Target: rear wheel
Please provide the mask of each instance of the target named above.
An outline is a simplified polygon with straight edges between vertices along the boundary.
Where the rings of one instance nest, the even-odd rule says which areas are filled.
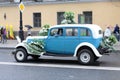
[[[16,54],[15,52],[14,56],[17,62],[22,62],[26,61],[28,56],[26,51],[24,51],[26,50],[22,48],[18,48],[16,51]]]
[[[78,56],[78,60],[80,64],[85,64],[83,65],[92,64],[94,61],[94,56],[91,50],[86,49],[82,49],[84,50],[79,51]]]

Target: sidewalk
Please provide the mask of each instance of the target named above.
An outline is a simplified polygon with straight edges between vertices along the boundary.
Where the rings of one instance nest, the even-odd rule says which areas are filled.
[[[0,43],[0,49],[9,49],[16,48],[14,47],[18,44],[17,40],[7,40],[7,42],[3,44],[4,43]]]

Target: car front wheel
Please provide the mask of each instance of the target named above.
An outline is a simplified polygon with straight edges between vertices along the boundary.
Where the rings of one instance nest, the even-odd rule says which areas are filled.
[[[16,54],[15,52],[14,56],[17,62],[23,62],[27,60],[27,53],[23,48],[19,48],[16,50]]]
[[[80,64],[85,64],[83,65],[92,64],[94,61],[94,56],[92,52],[93,51],[91,51],[87,49],[82,49],[84,50],[79,51],[78,56],[78,60]]]

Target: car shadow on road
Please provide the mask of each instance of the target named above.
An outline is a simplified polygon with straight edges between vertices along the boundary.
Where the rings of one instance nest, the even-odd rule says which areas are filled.
[[[31,63],[42,64],[40,63],[49,64],[54,64],[67,65],[83,65],[81,64],[76,60],[68,60],[54,59],[41,59],[41,58],[34,60],[36,59],[29,58],[31,59],[29,59],[24,63]],[[100,63],[102,62],[96,61],[92,64],[86,65],[89,66],[100,66]]]

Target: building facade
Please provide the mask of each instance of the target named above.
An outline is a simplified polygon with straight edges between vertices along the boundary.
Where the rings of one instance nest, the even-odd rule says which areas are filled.
[[[65,13],[63,12],[70,12],[68,11],[74,12],[75,16],[74,20],[75,20],[76,23],[96,24],[101,26],[104,30],[106,27],[106,25],[116,26],[114,25],[116,24],[120,25],[120,0],[22,0],[24,5],[25,5],[25,8],[23,12],[23,25],[29,25],[33,26],[32,32],[33,31],[39,31],[41,27],[42,26],[46,24],[53,25],[60,24],[61,22],[64,18],[63,14]],[[0,25],[4,26],[7,25],[13,25],[14,29],[14,31],[19,31],[20,18],[19,5],[19,0],[1,0],[0,3]],[[24,31],[28,30],[27,29],[23,27]]]

